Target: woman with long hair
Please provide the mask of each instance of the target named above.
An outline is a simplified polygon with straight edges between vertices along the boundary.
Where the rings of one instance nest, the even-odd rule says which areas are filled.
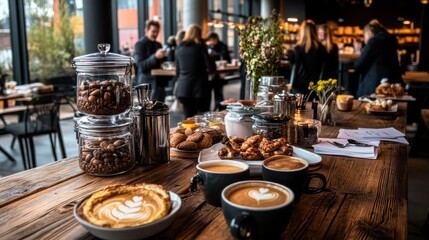
[[[291,76],[290,80],[292,93],[309,93],[308,86],[310,82],[316,82],[320,79],[322,70],[327,54],[325,48],[318,39],[315,24],[312,20],[309,19],[304,21],[300,26],[297,44],[292,51],[288,51],[288,58],[292,66]]]
[[[332,31],[327,24],[323,24],[318,26],[317,30],[318,38],[325,47],[327,52],[327,55],[326,59],[325,64],[322,70],[322,75],[323,79],[327,79],[331,78],[338,79],[339,57],[339,52],[337,44],[333,41]]]
[[[191,117],[197,114],[210,110],[209,88],[208,83],[208,73],[217,70],[214,62],[210,60],[206,46],[201,35],[201,28],[197,25],[194,24],[189,26],[185,34],[183,41],[175,52],[177,84],[176,92],[176,96],[183,105],[186,118]]]

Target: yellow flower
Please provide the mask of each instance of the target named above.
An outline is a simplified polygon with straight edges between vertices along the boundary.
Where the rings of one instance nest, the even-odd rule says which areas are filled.
[[[335,79],[332,80],[332,85],[335,86],[337,85],[337,80]]]
[[[317,87],[317,91],[321,91],[320,92],[324,90],[326,88],[322,85],[320,85]]]

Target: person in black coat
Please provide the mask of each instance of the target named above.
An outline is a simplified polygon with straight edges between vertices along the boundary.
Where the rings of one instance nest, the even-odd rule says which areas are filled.
[[[358,97],[368,95],[375,93],[376,87],[380,84],[382,79],[387,78],[389,83],[403,83],[399,64],[397,54],[398,44],[396,39],[393,35],[389,34],[385,28],[376,20],[371,20],[364,28],[364,41],[365,45],[359,58],[355,64],[355,69],[360,75],[359,84],[357,94]]]
[[[183,105],[185,116],[186,118],[194,116],[198,113],[202,113],[210,110],[210,100],[206,100],[210,97],[208,83],[208,73],[215,71],[216,67],[213,61],[210,60],[206,46],[201,37],[201,28],[197,25],[194,24],[189,26],[188,30],[186,32],[182,43],[177,47],[175,52],[177,84],[176,89],[176,96]]]
[[[146,23],[145,32],[145,36],[138,41],[135,45],[134,52],[134,59],[137,69],[137,77],[136,82],[137,84],[146,83],[150,83],[152,90],[151,95],[151,99],[159,101],[165,101],[165,86],[167,85],[169,78],[161,77],[156,77],[151,75],[151,70],[154,69],[161,68],[161,64],[165,59],[167,53],[165,49],[163,49],[161,43],[157,42],[156,39],[159,33],[160,27],[159,22],[152,20],[148,20]]]
[[[220,41],[218,34],[215,32],[210,32],[206,39],[209,50],[209,56],[215,61],[224,60],[228,63],[231,63],[231,58],[229,53],[228,46],[224,42]],[[222,110],[226,108],[219,104],[224,100],[223,90],[224,80],[217,74],[213,74],[211,81],[209,81],[210,87],[212,90],[213,88],[215,104],[215,109]]]
[[[325,46],[327,53],[326,60],[323,66],[322,71],[322,79],[326,80],[327,79],[331,78],[336,79],[338,79],[339,61],[339,50],[337,44],[333,43],[332,33],[331,29],[325,24],[323,24],[318,26],[317,31],[319,41]]]
[[[316,31],[316,26],[313,21],[308,19],[301,24],[299,32],[299,39],[296,46],[294,47],[293,51],[288,51],[288,58],[292,66],[290,81],[291,87],[291,93],[302,93],[307,94],[311,91],[308,88],[310,81],[315,83],[320,80],[322,68],[326,59],[327,52],[325,48],[318,39]]]

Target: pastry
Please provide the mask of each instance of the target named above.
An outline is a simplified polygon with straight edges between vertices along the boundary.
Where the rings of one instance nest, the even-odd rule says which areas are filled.
[[[198,144],[192,141],[184,141],[180,143],[176,146],[177,149],[184,150],[193,151],[198,149]]]
[[[204,136],[203,133],[199,132],[195,132],[197,133],[193,133],[193,134],[188,136],[186,140],[187,141],[191,141],[196,143],[202,140],[203,136]]]
[[[170,140],[170,145],[171,147],[175,147],[180,143],[186,140],[187,138],[187,136],[185,134],[177,132],[176,132],[172,134],[171,133]]]
[[[189,136],[193,134],[194,132],[192,128],[186,128],[185,131],[185,135]]]
[[[203,133],[203,137],[199,143],[198,141],[198,145],[199,149],[208,148],[212,146],[212,137],[207,133]]]

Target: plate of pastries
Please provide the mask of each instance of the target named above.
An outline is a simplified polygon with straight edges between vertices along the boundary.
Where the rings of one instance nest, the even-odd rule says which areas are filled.
[[[216,127],[198,128],[189,127],[185,128],[183,127],[174,129],[170,135],[170,145],[171,149],[177,152],[186,152],[190,153],[194,152],[198,152],[202,149],[208,148],[221,141],[224,135],[224,131],[220,128]]]
[[[365,107],[367,112],[367,113],[378,114],[393,114],[397,113],[398,109],[398,105],[394,103],[394,101],[390,99],[381,99],[377,98],[376,100],[366,103]]]
[[[390,84],[392,83],[383,83],[379,85],[378,85],[375,91],[376,96],[379,98],[400,98],[404,96],[405,95],[405,91],[402,85],[398,83]]]
[[[227,159],[230,160],[237,160],[246,162],[250,167],[251,174],[260,174],[263,160],[274,155],[287,155],[301,158],[309,162],[309,166],[319,166],[322,159],[320,155],[314,153],[298,147],[289,144],[287,138],[283,137],[275,139],[271,139],[265,138],[259,135],[255,135],[244,138],[233,136],[227,136],[223,137],[222,141],[213,145],[212,147],[202,150],[199,154],[198,162]]]

